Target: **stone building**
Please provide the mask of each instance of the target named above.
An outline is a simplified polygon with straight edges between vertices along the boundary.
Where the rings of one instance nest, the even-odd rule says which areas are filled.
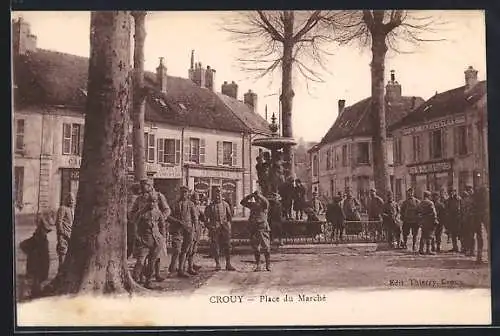
[[[324,197],[329,199],[340,191],[344,191],[346,187],[350,187],[356,197],[365,205],[370,188],[374,186],[373,171],[373,159],[372,146],[373,128],[370,120],[371,104],[371,98],[366,98],[346,108],[344,100],[339,100],[337,117],[334,123],[319,143],[310,149],[309,153],[312,177],[312,189]],[[421,97],[402,96],[402,88],[395,78],[395,72],[391,70],[391,77],[386,86],[385,99],[386,122],[388,126],[398,122],[424,101]],[[387,155],[389,163],[389,168],[391,187],[394,187],[393,152],[391,134],[388,132],[387,145]]]
[[[424,190],[438,190],[456,188],[462,191],[466,185],[478,186],[484,183],[488,183],[488,161],[486,141],[487,135],[486,81],[478,81],[477,70],[469,66],[465,71],[465,85],[435,95],[421,105],[412,113],[395,124],[390,128],[394,138],[394,158],[395,192],[400,198],[404,195],[404,191],[411,186],[416,189],[416,193],[420,198]]]
[[[195,67],[193,54],[188,79],[169,76],[165,64],[161,61],[155,73],[145,72],[147,91],[145,117],[145,153],[147,174],[153,178],[155,186],[172,202],[177,195],[179,186],[184,184],[210,198],[214,187],[221,187],[225,197],[235,208],[237,214],[243,214],[238,201],[254,188],[257,179],[254,167],[258,149],[250,146],[251,141],[257,134],[266,135],[270,133],[267,122],[256,112],[256,93],[244,94],[244,101],[237,100],[237,92],[230,97],[213,91],[215,70],[208,68],[204,70],[199,62]],[[14,198],[16,213],[30,214],[45,209],[58,207],[64,194],[77,192],[83,140],[88,64],[88,58],[36,48],[36,38],[30,33],[29,24],[21,20],[13,21],[14,45],[24,46],[14,50],[13,57],[14,72],[13,153]],[[131,179],[133,170],[132,149],[129,141],[127,158]]]

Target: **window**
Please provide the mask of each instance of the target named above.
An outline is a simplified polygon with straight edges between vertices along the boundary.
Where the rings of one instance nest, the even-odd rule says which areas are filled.
[[[16,126],[15,133],[16,131],[15,146],[15,151],[16,153],[21,152],[24,150],[24,145],[25,145],[24,141],[25,127],[25,120],[23,119],[17,119],[16,122]]]
[[[167,138],[165,139],[157,139],[157,151],[158,163],[179,164],[180,162],[180,140],[176,139]]]
[[[349,177],[345,177],[344,179],[345,189],[350,188],[350,179]]]
[[[340,166],[340,158],[339,153],[336,147],[334,150],[335,161],[334,162],[334,167],[336,168]]]
[[[230,142],[223,142],[223,157],[222,164],[231,166],[232,165],[233,153],[233,144]]]
[[[361,142],[357,144],[357,164],[369,164],[370,162],[369,147],[370,143],[368,142]]]
[[[401,138],[395,138],[394,143],[394,162],[397,166],[398,165],[402,164],[402,152],[401,148],[402,146],[402,142]]]
[[[205,141],[204,139],[196,138],[190,138],[189,144],[190,148],[189,153],[189,161],[195,163],[199,164],[201,163],[205,163]]]
[[[330,148],[328,148],[326,154],[326,169],[328,170],[332,169],[332,149]]]
[[[412,146],[413,162],[418,162],[422,159],[421,156],[421,137],[418,135],[414,135],[412,138]]]
[[[144,137],[145,157],[145,161],[148,162],[154,162],[155,160],[155,135],[150,133],[144,133]]]
[[[443,155],[444,149],[444,143],[443,145],[444,139],[443,134],[441,129],[437,130],[435,130],[430,133],[429,145],[430,157],[432,159],[439,159],[445,156]]]
[[[318,160],[318,156],[316,155],[314,155],[313,158],[312,166],[313,174],[314,177],[317,177],[319,173]]]
[[[464,191],[466,186],[468,183],[469,175],[469,171],[460,171],[459,174],[458,187],[459,185],[459,192]]]
[[[335,196],[335,181],[336,180],[332,179],[330,181],[330,194],[332,198]]]
[[[23,205],[23,196],[24,174],[24,167],[15,167],[14,173],[15,185],[14,183],[15,206],[21,208]]]
[[[81,155],[83,142],[83,125],[74,123],[73,124],[69,123],[63,123],[63,132],[62,153],[65,155]]]
[[[399,178],[395,180],[395,193],[396,201],[398,201],[402,200],[402,180],[403,179]]]
[[[348,160],[347,145],[343,145],[342,148],[342,165],[343,167],[347,167],[348,165]]]
[[[455,132],[454,139],[455,146],[454,147],[456,155],[466,155],[472,152],[472,128],[469,124],[469,126],[462,125],[455,128]]]

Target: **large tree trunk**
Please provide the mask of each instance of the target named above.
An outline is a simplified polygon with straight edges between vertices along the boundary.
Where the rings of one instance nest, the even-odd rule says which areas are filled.
[[[371,66],[372,96],[371,105],[372,103],[371,119],[374,132],[373,135],[373,166],[375,187],[381,197],[386,198],[387,191],[390,191],[390,181],[388,171],[387,146],[386,123],[385,109],[384,86],[385,59],[387,48],[384,34],[380,34],[372,33],[372,61]]]
[[[133,131],[132,135],[134,166],[134,171],[135,179],[138,181],[146,176],[145,169],[145,154],[144,131],[145,98],[144,95],[144,47],[146,35],[145,24],[146,11],[136,11],[132,13],[134,20],[135,29],[134,40],[134,71],[133,94],[133,110],[132,115]]]
[[[282,93],[280,98],[282,115],[282,124],[283,136],[288,137],[293,137],[292,120],[292,115],[293,99],[294,95],[292,78],[293,64],[293,50],[294,46],[293,39],[294,19],[294,15],[293,11],[285,11],[283,15],[284,33],[283,51],[282,70]],[[287,176],[293,176],[294,172],[293,157],[293,150],[291,146],[286,146],[284,149],[284,159]]]
[[[91,13],[91,48],[88,79],[88,95],[85,119],[86,128],[80,172],[80,186],[78,191],[74,223],[67,257],[60,272],[52,283],[52,292],[58,294],[90,292],[100,294],[132,292],[136,288],[140,288],[131,278],[127,267],[126,248],[126,204],[127,200],[126,167],[126,138],[129,122],[130,48],[131,19],[128,11],[101,11]]]

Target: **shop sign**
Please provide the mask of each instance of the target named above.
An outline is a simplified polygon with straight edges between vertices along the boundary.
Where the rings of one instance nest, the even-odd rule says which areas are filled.
[[[190,169],[189,174],[190,176],[197,177],[204,177],[219,178],[236,179],[240,179],[241,177],[241,173],[237,172],[228,171],[210,170],[200,170]]]
[[[432,163],[424,164],[408,167],[409,174],[413,175],[418,174],[422,174],[433,173],[451,170],[452,168],[451,162],[446,161],[448,162],[444,162]]]
[[[62,159],[61,166],[61,167],[78,168],[80,167],[81,163],[81,157],[79,156],[74,155],[74,156],[63,155],[61,158]]]
[[[437,129],[458,124],[464,123],[465,121],[465,116],[457,116],[457,117],[441,120],[430,123],[407,128],[402,131],[403,135],[407,135],[420,132]]]
[[[181,167],[178,165],[165,165],[154,163],[146,163],[146,170],[148,173],[150,172],[154,174],[154,178],[169,178],[174,179],[181,178]]]

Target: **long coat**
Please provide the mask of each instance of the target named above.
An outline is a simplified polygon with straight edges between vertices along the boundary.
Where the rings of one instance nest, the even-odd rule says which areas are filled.
[[[39,229],[37,229],[33,235],[20,243],[20,247],[23,252],[27,254],[27,275],[40,281],[44,281],[48,279],[50,265],[49,244],[46,233]]]
[[[66,254],[68,249],[69,241],[71,234],[74,217],[74,209],[70,207],[66,206],[61,206],[58,211],[56,221],[57,245],[56,249],[57,249],[58,254]]]

